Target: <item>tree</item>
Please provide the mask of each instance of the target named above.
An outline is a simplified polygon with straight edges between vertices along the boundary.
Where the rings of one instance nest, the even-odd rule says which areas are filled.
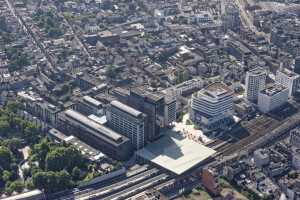
[[[27,178],[31,176],[31,173],[30,168],[24,168],[23,171],[23,175],[25,181]]]
[[[9,131],[10,126],[8,121],[2,120],[0,120],[0,136],[6,136],[8,131]]]
[[[28,179],[27,179],[25,183],[25,187],[29,190],[33,190],[35,187],[33,183],[32,178]]]
[[[69,171],[71,171],[74,167],[78,166],[82,166],[83,160],[82,156],[79,151],[72,147],[57,147],[49,152],[46,157],[46,169],[52,171],[59,171],[65,169]]]
[[[13,158],[12,157],[11,153],[8,148],[4,147],[5,146],[0,146],[0,167],[2,167],[4,169],[9,169]]]
[[[51,171],[45,172],[37,172],[37,173],[33,175],[33,182],[34,186],[40,189],[44,189],[46,193],[51,193],[64,190],[67,189],[69,189],[73,187],[73,182],[71,181],[71,177],[67,171],[63,170],[64,171],[55,172]]]
[[[68,164],[68,160],[65,153],[65,148],[61,147],[53,150],[52,150],[47,154],[45,162],[46,164],[46,169],[52,171],[58,171],[64,169]]]
[[[26,125],[25,129],[24,130],[24,138],[28,143],[33,144],[31,143],[36,143],[38,139],[39,130],[37,126],[31,122],[28,122]]]
[[[2,145],[7,147],[10,151],[14,153],[15,156],[18,152],[19,154],[18,149],[21,148],[21,140],[18,138],[13,138],[11,139],[7,139],[2,142]]]
[[[32,161],[36,161],[38,162],[40,167],[43,169],[45,168],[45,160],[47,155],[50,150],[50,144],[48,140],[47,139],[43,139],[39,144],[34,145],[34,146],[31,153],[31,159]]]
[[[4,170],[2,174],[2,179],[4,182],[8,182],[11,178],[12,177],[12,173],[10,171]]]
[[[21,104],[17,102],[9,101],[5,107],[5,108],[8,112],[17,113],[17,112],[21,107],[22,109],[22,105]]]
[[[17,180],[17,181],[12,182],[7,185],[5,190],[6,190],[7,193],[11,193],[15,191],[19,193],[20,193],[24,190],[24,186],[23,182]]]
[[[49,185],[48,184],[48,173],[46,172],[38,172],[34,174],[32,178],[33,182],[33,185],[38,188],[41,189],[45,189],[45,190],[49,187],[51,186]]]
[[[80,170],[77,166],[73,168],[72,172],[72,176],[73,180],[77,181],[78,180],[80,179]]]
[[[67,171],[63,170],[64,171],[57,172],[56,175],[57,179],[58,191],[61,190],[69,189],[73,187],[74,184],[73,183],[71,179],[71,177],[69,173]]]

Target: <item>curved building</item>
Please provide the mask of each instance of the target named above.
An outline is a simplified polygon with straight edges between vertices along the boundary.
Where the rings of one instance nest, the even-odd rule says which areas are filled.
[[[203,126],[209,130],[217,129],[229,123],[232,115],[233,109],[233,96],[234,92],[228,86],[223,83],[218,82],[207,86],[207,87],[194,94],[193,94],[191,102],[191,119],[198,124]]]

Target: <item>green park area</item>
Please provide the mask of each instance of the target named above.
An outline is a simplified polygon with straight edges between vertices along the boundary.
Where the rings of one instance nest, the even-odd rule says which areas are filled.
[[[24,191],[25,189],[30,190],[36,188],[42,189],[47,193],[51,193],[73,188],[84,181],[87,181],[101,174],[94,163],[90,163],[79,151],[69,144],[52,142],[48,137],[43,134],[37,125],[19,116],[17,112],[20,108],[20,104],[14,103],[10,103],[0,110],[0,196],[3,194],[9,195],[13,193],[19,193]]]

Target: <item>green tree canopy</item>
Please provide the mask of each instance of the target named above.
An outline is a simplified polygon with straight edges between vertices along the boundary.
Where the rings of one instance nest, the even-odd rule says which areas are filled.
[[[18,180],[10,183],[9,181],[6,187],[5,191],[10,194],[15,191],[16,192],[21,193],[24,189],[24,183]]]
[[[0,120],[0,136],[7,136],[8,132],[10,128],[10,125],[8,121],[4,120]]]
[[[55,172],[51,171],[45,172],[37,172],[37,173],[33,175],[33,183],[37,188],[46,190],[44,191],[47,192],[55,192],[63,190],[72,188],[73,184],[73,183],[69,174],[67,171],[63,170],[64,171]]]
[[[59,147],[52,150],[47,154],[46,159],[46,169],[52,171],[59,171],[65,169],[69,171],[73,169],[74,167],[82,165],[81,163],[82,161],[82,156],[75,148],[71,147]]]
[[[9,169],[13,158],[11,153],[9,149],[7,147],[1,146],[0,147],[0,167],[2,167],[4,169]]]

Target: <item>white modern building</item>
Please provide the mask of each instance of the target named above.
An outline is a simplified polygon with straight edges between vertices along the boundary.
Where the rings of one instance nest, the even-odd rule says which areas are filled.
[[[233,110],[233,94],[234,94],[233,90],[223,83],[217,82],[209,85],[192,96],[191,105],[190,115],[192,120],[200,125],[202,125],[209,130],[217,129],[229,123],[231,119]]]
[[[110,104],[107,109],[106,115],[109,126],[111,128],[115,131],[129,138],[134,148],[137,149],[143,148],[145,144],[145,115],[141,112],[118,101],[113,100]]]
[[[259,92],[258,101],[258,108],[261,112],[266,113],[267,113],[285,104],[288,100],[289,90],[285,86],[277,84],[274,84]]]
[[[276,72],[276,76],[275,81],[280,84],[288,88],[289,92],[289,97],[291,97],[295,94],[299,87],[300,79],[300,75],[288,69],[284,68],[282,69],[281,69]]]
[[[246,79],[245,83],[246,89],[246,97],[249,101],[257,103],[258,95],[261,90],[265,89],[267,73],[263,68],[258,67],[247,72],[246,75]]]

